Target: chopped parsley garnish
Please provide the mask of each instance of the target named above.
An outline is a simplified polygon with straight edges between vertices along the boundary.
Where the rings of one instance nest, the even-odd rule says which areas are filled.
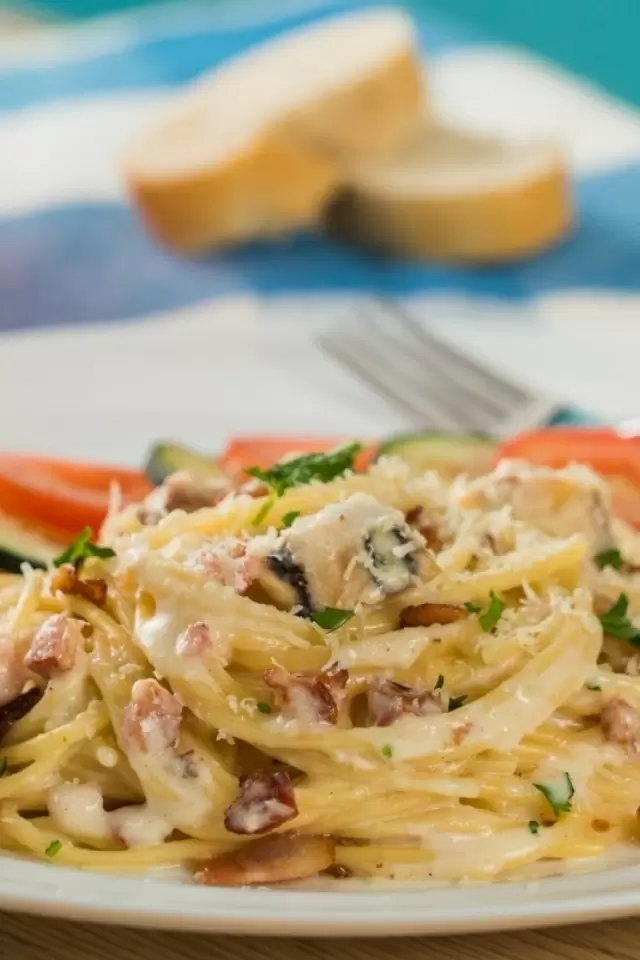
[[[601,691],[602,688],[596,677],[596,679],[588,680],[585,685],[586,689],[593,691]]]
[[[338,629],[348,622],[354,615],[354,611],[328,607],[321,610],[313,611],[310,618],[319,626],[327,632],[332,632]]]
[[[575,789],[569,773],[565,772],[556,780],[549,780],[532,783],[533,785],[545,798],[552,808],[555,815],[557,816],[562,812],[569,812],[572,807],[571,800],[575,793]]]
[[[541,824],[535,820],[530,820],[528,823],[528,827],[530,832],[535,835],[539,834]]]
[[[49,844],[45,850],[45,855],[48,857],[53,857],[59,852],[62,847],[62,843],[60,840],[56,839]]]
[[[437,678],[434,686],[434,690],[438,690],[443,688],[444,684],[444,676],[443,674],[439,674]]]
[[[282,528],[285,529],[290,527],[293,523],[300,515],[300,511],[293,510],[284,514],[282,518]]]
[[[272,709],[270,704],[264,701],[257,701],[256,705],[259,712],[264,714],[268,714],[272,713]]]
[[[276,497],[272,495],[264,502],[254,516],[251,522],[253,526],[258,526],[263,522],[274,505]]]
[[[620,551],[616,548],[612,548],[610,549],[604,550],[595,555],[594,561],[599,569],[601,570],[607,567],[612,567],[613,569],[620,570],[624,562]]]
[[[6,757],[0,757],[0,778],[4,775],[8,768],[8,761]]]
[[[467,699],[467,695],[461,695],[461,696],[449,698],[448,708],[448,712],[451,712],[461,707],[465,703]]]
[[[64,564],[69,563],[78,566],[86,559],[92,557],[97,557],[103,559],[107,559],[115,556],[115,551],[108,547],[102,547],[91,542],[91,537],[92,533],[91,528],[86,526],[74,541],[60,554],[53,559],[53,566],[58,567]]]
[[[627,594],[621,593],[613,605],[606,611],[598,617],[605,633],[626,641],[637,647],[640,647],[640,630],[635,627],[627,615],[629,600]]]
[[[390,759],[393,755],[393,748],[391,744],[386,743],[382,746],[381,751],[382,755]]]
[[[277,496],[281,496],[290,488],[307,484],[314,480],[327,483],[352,469],[356,458],[362,449],[362,443],[354,442],[337,448],[327,453],[312,453],[299,456],[277,463],[265,470],[258,467],[248,468],[247,473],[269,485]]]
[[[499,596],[492,590],[490,593],[490,598],[487,604],[483,607],[477,605],[469,602],[464,604],[465,609],[471,613],[478,614],[478,619],[484,632],[491,632],[497,624],[506,606]]]

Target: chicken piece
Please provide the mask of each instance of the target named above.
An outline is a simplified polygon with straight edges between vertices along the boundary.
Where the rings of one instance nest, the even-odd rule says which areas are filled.
[[[133,686],[131,700],[125,711],[123,723],[123,733],[127,749],[136,749],[156,755],[177,747],[183,708],[180,699],[153,679],[137,680]]]
[[[239,792],[235,800],[227,807],[224,817],[225,827],[229,832],[242,835],[265,833],[296,817],[298,812],[294,791],[288,774],[281,770],[270,774],[260,771],[250,774],[242,775],[238,780]]]
[[[214,858],[206,863],[195,873],[195,880],[200,884],[226,886],[244,886],[254,884],[268,884],[296,880],[316,875],[332,867],[335,851],[335,843],[332,838],[321,836],[297,836],[286,834],[276,834],[252,841],[235,852]]]
[[[338,722],[341,708],[345,700],[348,671],[344,669],[333,671],[324,671],[318,674],[291,674],[279,666],[266,671],[264,677],[267,684],[276,691],[276,704],[281,711],[290,715],[293,719],[307,723],[325,723],[334,724]]]
[[[112,811],[108,815],[111,832],[128,848],[141,848],[161,845],[172,832],[172,826],[162,817],[150,809],[148,804],[126,806]]]
[[[493,474],[472,483],[462,501],[465,506],[495,508],[511,504],[514,519],[525,522],[549,536],[565,538],[575,534],[582,534],[588,540],[594,554],[615,546],[611,514],[606,487],[587,467],[572,467],[560,472],[553,472],[548,469],[504,461]]]
[[[404,715],[424,716],[430,714],[437,714],[443,712],[442,700],[438,691],[433,692],[417,687],[384,678],[378,678],[372,683],[367,692],[368,721],[370,726],[389,726]]]
[[[80,837],[84,842],[107,841],[113,836],[108,814],[105,812],[102,792],[96,784],[84,783],[63,782],[53,786],[49,791],[47,803],[49,814],[59,829],[68,834]]]
[[[420,553],[426,557],[423,538],[407,524],[402,513],[380,503],[369,495],[356,494],[341,502],[329,504],[315,514],[297,519],[281,536],[277,544],[264,559],[263,571],[259,579],[269,593],[270,585],[268,574],[277,578],[288,587],[291,602],[303,616],[316,609],[341,605],[347,596],[352,607],[358,602],[375,603],[387,596],[399,593],[413,583],[418,573]]]
[[[58,674],[69,671],[74,667],[79,652],[84,650],[84,637],[82,633],[82,622],[63,612],[50,617],[41,624],[34,636],[24,661],[26,668],[46,680]]]

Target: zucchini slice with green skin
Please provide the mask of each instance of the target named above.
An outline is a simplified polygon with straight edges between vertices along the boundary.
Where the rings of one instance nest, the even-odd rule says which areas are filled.
[[[29,530],[9,516],[0,514],[0,571],[14,573],[19,573],[21,564],[26,561],[36,568],[43,569],[59,554],[64,545],[49,541],[35,532]]]
[[[155,444],[148,455],[144,468],[145,473],[151,482],[159,487],[169,475],[183,470],[188,471],[194,478],[203,479],[218,476],[226,476],[217,459],[205,456],[194,450],[180,444],[167,441]]]
[[[397,456],[409,464],[412,473],[418,475],[430,470],[434,470],[448,478],[460,473],[479,475],[491,468],[498,442],[486,436],[467,434],[451,434],[432,431],[419,431],[396,435],[382,442],[375,455],[376,460],[383,456]]]

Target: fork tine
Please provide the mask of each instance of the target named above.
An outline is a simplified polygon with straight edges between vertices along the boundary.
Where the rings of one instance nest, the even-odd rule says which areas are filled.
[[[380,366],[380,359],[368,351],[363,351],[363,344],[348,337],[325,334],[318,341],[320,347],[350,372],[354,373],[384,399],[389,401],[422,425],[431,426],[439,430],[458,430],[465,426],[463,422],[453,417],[432,399],[405,389],[400,376],[389,376],[389,370],[393,375],[393,369]]]
[[[391,316],[401,323],[404,329],[424,350],[436,352],[456,367],[460,374],[472,375],[475,385],[484,387],[488,396],[503,396],[502,412],[504,412],[504,407],[526,402],[531,399],[529,395],[509,379],[489,370],[466,355],[453,345],[443,340],[419,323],[413,315],[404,307],[385,298],[377,298],[376,302],[381,313]]]
[[[465,373],[461,379],[455,366],[444,360],[433,351],[427,350],[411,336],[406,336],[402,327],[399,332],[395,316],[389,316],[393,323],[385,322],[389,318],[376,311],[361,311],[361,318],[366,321],[366,330],[362,328],[363,341],[371,343],[371,330],[373,326],[379,339],[378,350],[382,349],[389,364],[393,364],[402,371],[403,377],[412,384],[419,395],[437,396],[440,404],[461,423],[472,429],[483,431],[489,429],[505,412],[504,403],[489,395],[483,387],[476,388]]]

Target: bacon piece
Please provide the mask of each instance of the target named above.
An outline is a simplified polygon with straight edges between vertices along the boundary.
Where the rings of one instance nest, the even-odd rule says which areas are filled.
[[[237,798],[227,807],[224,816],[225,828],[231,833],[246,835],[265,833],[297,816],[298,810],[291,780],[286,772],[280,770],[270,774],[261,771],[240,776],[238,783],[239,790]]]
[[[154,525],[170,512],[180,510],[190,513],[202,508],[213,507],[232,491],[234,485],[231,479],[224,476],[218,476],[199,478],[186,471],[178,471],[165,479],[164,483],[149,495],[138,510],[138,517],[144,525]]]
[[[231,488],[229,480],[224,477],[218,477],[203,479],[199,479],[193,476],[186,471],[179,471],[169,476],[164,482],[165,496],[165,507],[168,513],[174,510],[183,510],[187,512],[193,512],[199,509],[213,506],[226,496]]]
[[[255,499],[269,495],[269,488],[266,483],[255,477],[252,477],[241,485],[238,492],[242,494],[246,494]]]
[[[453,741],[456,746],[460,745],[468,735],[472,729],[472,725],[468,720],[467,722],[455,724],[452,729],[452,735]]]
[[[66,595],[78,595],[97,606],[102,607],[106,603],[108,590],[106,582],[102,579],[80,579],[79,570],[74,564],[64,564],[58,569],[51,582],[51,589],[53,593],[60,592]]]
[[[416,529],[424,539],[429,549],[436,553],[440,552],[444,548],[444,543],[439,534],[437,525],[433,522],[424,519],[424,508],[419,505],[406,512],[405,519],[408,524]]]
[[[67,672],[74,667],[78,653],[84,646],[81,621],[71,617],[64,612],[50,617],[41,624],[34,636],[24,661],[26,668],[46,680],[57,674]]]
[[[42,697],[43,691],[36,687],[34,687],[29,690],[21,694],[8,703],[6,703],[0,707],[0,745],[13,725],[29,713],[32,708],[37,704]]]
[[[407,524],[416,527],[420,524],[423,514],[423,508],[420,504],[410,509],[405,515],[405,520]]]
[[[353,877],[354,875],[353,871],[348,866],[335,863],[323,871],[323,875],[338,879],[344,879]]]
[[[431,626],[437,624],[448,624],[468,618],[469,614],[464,608],[449,604],[426,603],[416,606],[411,606],[404,609],[401,614],[401,626]]]
[[[128,747],[158,754],[166,750],[175,748],[178,744],[180,725],[182,714],[182,704],[179,698],[163,687],[155,679],[145,679],[134,682],[131,700],[124,713],[123,730],[125,741]]]
[[[323,722],[333,724],[337,723],[341,707],[344,701],[346,684],[348,680],[348,670],[342,669],[333,671],[327,670],[315,675],[288,673],[284,668],[276,667],[266,670],[264,676],[265,682],[276,691],[276,706],[282,711],[289,711],[296,720],[312,723]]]
[[[269,884],[295,880],[315,875],[330,868],[333,863],[335,844],[333,838],[321,836],[297,836],[289,834],[276,834],[255,840],[236,851],[210,860],[195,875],[195,880],[200,884],[227,886],[244,886],[254,884]]]
[[[623,747],[632,752],[640,752],[640,711],[631,705],[621,697],[613,697],[607,701],[601,713],[600,721],[606,739]]]
[[[213,643],[210,629],[206,622],[202,621],[198,621],[188,625],[186,629],[179,635],[176,641],[176,652],[181,656],[188,657],[199,656],[213,647]]]
[[[227,586],[231,586],[239,593],[244,593],[259,573],[259,561],[254,557],[247,556],[247,542],[230,538],[226,538],[219,542],[203,548],[196,559],[195,567],[203,572],[212,581]]]
[[[18,637],[7,631],[1,630],[0,635],[0,708],[11,703],[20,695],[29,679],[33,679],[24,663],[24,658],[29,638],[22,635]]]
[[[385,678],[381,678],[374,681],[367,693],[369,724],[373,726],[389,726],[405,714],[420,716],[444,712],[441,699],[438,694]]]

